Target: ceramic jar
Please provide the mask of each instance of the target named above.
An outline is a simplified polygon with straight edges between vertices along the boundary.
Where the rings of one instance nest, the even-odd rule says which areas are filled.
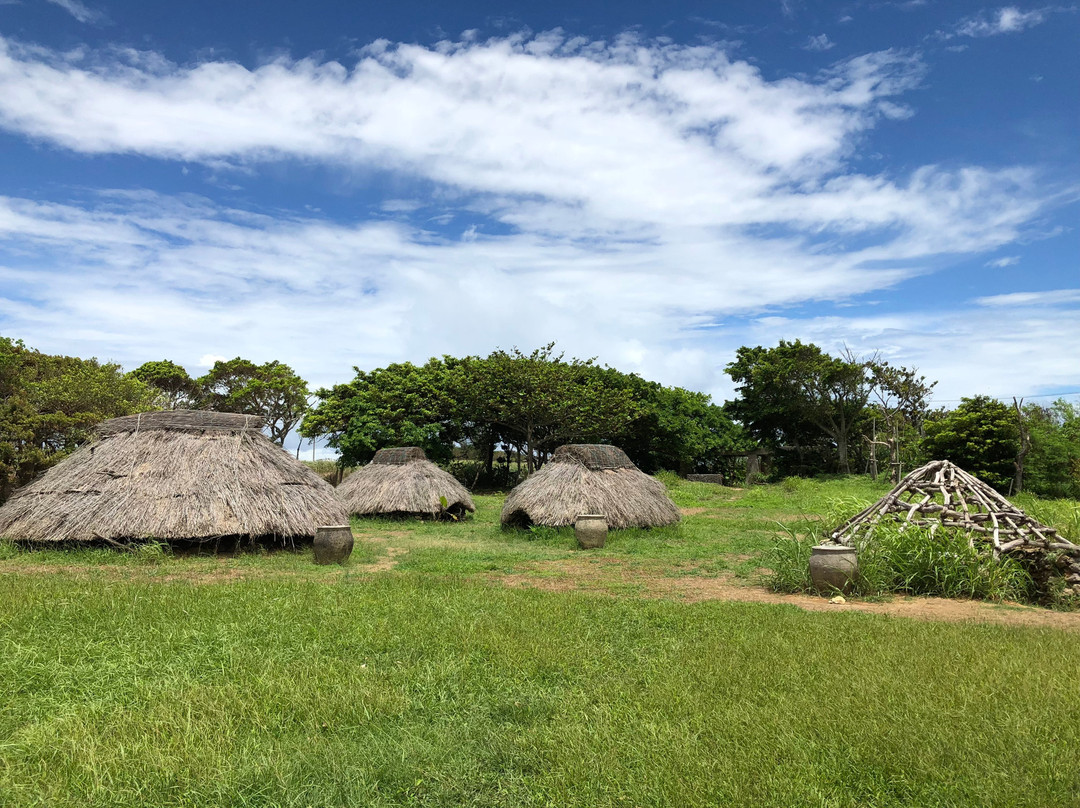
[[[855,548],[838,544],[825,544],[812,547],[809,563],[811,581],[818,592],[825,594],[837,591],[846,592],[850,590],[858,576],[858,564]]]
[[[591,549],[604,547],[608,530],[608,526],[604,514],[582,514],[577,517],[574,527],[579,546],[583,549]]]
[[[340,525],[336,526],[317,526],[313,544],[316,564],[326,565],[333,564],[343,564],[349,557],[355,545],[350,525]]]

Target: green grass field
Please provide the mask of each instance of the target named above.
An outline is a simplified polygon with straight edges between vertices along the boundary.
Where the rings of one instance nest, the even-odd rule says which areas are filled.
[[[496,527],[500,497],[481,497],[476,519],[460,524],[370,521],[355,524],[358,547],[346,569],[315,567],[307,553],[247,554],[232,558],[174,557],[151,549],[126,555],[103,551],[26,552],[0,544],[0,806],[262,805],[693,806],[1080,806],[1080,644],[1074,631],[919,621],[850,612],[812,613],[787,605],[687,601],[657,595],[656,583],[721,579],[751,587],[782,522],[796,523],[885,490],[856,479],[735,490],[699,484],[678,484],[672,494],[689,512],[680,528],[613,534],[604,551],[581,553],[569,531],[502,532]],[[594,566],[602,571],[583,585],[575,579]]]

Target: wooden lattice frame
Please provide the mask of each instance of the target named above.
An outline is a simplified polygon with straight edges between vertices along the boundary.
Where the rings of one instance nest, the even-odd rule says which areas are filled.
[[[930,528],[931,532],[941,527],[960,529],[967,533],[969,544],[973,549],[976,543],[991,544],[996,558],[1002,553],[1028,549],[1060,552],[1080,559],[1080,547],[1058,535],[1056,530],[1040,523],[1023,512],[988,485],[949,461],[942,460],[931,462],[911,472],[883,498],[850,519],[830,534],[832,541],[851,547],[869,536],[877,524],[887,517],[909,524]]]

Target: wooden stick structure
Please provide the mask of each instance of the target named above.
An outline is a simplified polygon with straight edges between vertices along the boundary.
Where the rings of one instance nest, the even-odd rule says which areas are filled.
[[[1059,560],[1054,564],[1076,593],[1080,595],[1080,547],[1058,534],[1056,530],[1040,523],[1010,502],[990,486],[949,461],[931,461],[907,475],[882,499],[859,513],[830,533],[831,541],[848,546],[858,546],[870,540],[875,526],[885,518],[901,522],[901,531],[908,524],[931,529],[946,528],[965,531],[970,547],[990,546],[996,559],[1003,553],[1045,556],[1054,552]]]

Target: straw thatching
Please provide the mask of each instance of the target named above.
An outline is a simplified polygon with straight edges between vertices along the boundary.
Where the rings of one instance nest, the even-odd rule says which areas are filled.
[[[336,490],[338,496],[350,514],[361,516],[459,518],[476,510],[469,492],[452,476],[428,460],[423,450],[417,447],[379,449],[371,462],[346,478]]]
[[[653,527],[677,523],[680,519],[679,510],[668,496],[664,484],[640,471],[618,447],[604,445],[567,445],[558,448],[543,467],[510,492],[503,507],[501,520],[504,525],[526,527],[532,524],[559,527],[573,525],[580,514],[604,514],[610,528]]]
[[[0,510],[0,535],[17,541],[130,543],[150,539],[174,542],[203,542],[229,539],[236,543],[267,543],[285,545],[313,537],[317,525],[338,525],[348,520],[330,485],[269,440],[260,430],[263,419],[249,415],[179,410],[112,419],[100,425],[94,439],[32,483],[17,491]]]

